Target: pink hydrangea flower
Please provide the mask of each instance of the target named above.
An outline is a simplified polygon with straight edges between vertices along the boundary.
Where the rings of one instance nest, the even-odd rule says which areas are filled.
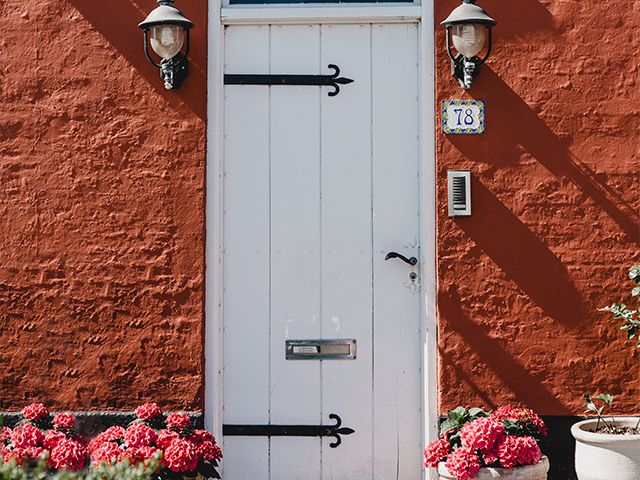
[[[186,439],[178,438],[171,443],[165,450],[163,460],[164,465],[172,471],[175,472],[192,472],[196,470],[199,460],[198,453],[194,444]]]
[[[11,441],[15,447],[26,448],[40,446],[44,438],[43,433],[38,428],[31,424],[25,423],[13,430],[11,434]]]
[[[108,442],[114,442],[119,440],[123,440],[126,432],[124,428],[119,426],[113,426],[101,433],[90,442],[88,448],[90,452],[92,452],[101,447],[103,443]]]
[[[29,459],[28,451],[25,448],[17,447],[10,450],[6,449],[4,450],[3,457],[4,463],[9,463],[13,461],[20,466],[24,465],[25,461]]]
[[[67,431],[72,430],[75,425],[75,420],[74,416],[68,413],[62,413],[54,416],[53,420],[53,424],[58,430]]]
[[[166,449],[172,442],[180,437],[178,433],[174,431],[170,430],[163,429],[158,432],[156,441],[156,445],[162,449]]]
[[[143,423],[135,423],[126,429],[124,439],[128,446],[139,447],[143,447],[152,446],[156,442],[157,436],[154,430],[145,424]]]
[[[9,439],[11,438],[12,430],[8,427],[1,427],[0,430],[0,442],[2,442],[4,440]]]
[[[472,422],[465,424],[461,430],[461,435],[462,445],[482,452],[493,449],[505,432],[504,427],[500,422],[490,418],[478,418]]]
[[[505,436],[498,445],[498,453],[500,461],[500,465],[505,468],[510,469],[520,465],[530,465],[538,463],[541,458],[541,452],[537,443],[533,437],[528,437]]]
[[[65,469],[74,471],[78,471],[82,469],[86,461],[86,457],[87,453],[85,447],[80,443],[72,439],[66,439],[59,442],[51,451],[50,462],[53,468],[58,469]]]
[[[113,442],[103,442],[96,448],[91,453],[91,458],[94,464],[97,464],[102,462],[111,463],[116,463],[121,461],[124,455],[124,451],[117,443]]]
[[[196,446],[197,451],[198,455],[202,460],[209,461],[220,461],[223,457],[222,451],[218,445],[213,442],[207,440],[203,442]]]
[[[440,439],[430,443],[424,451],[424,460],[425,467],[437,467],[438,463],[445,460],[448,455],[451,451],[451,447],[448,441],[444,439]]]
[[[546,425],[542,419],[531,409],[525,408],[520,408],[514,407],[510,403],[499,408],[492,414],[492,418],[498,421],[506,420],[509,419],[523,423],[530,423],[537,427],[538,430],[542,436],[548,436],[548,430]]]
[[[67,439],[66,435],[62,432],[57,430],[48,430],[45,434],[43,440],[43,445],[48,449],[52,449],[62,440]]]
[[[159,406],[155,403],[145,403],[135,409],[135,414],[139,419],[144,420],[150,421],[162,416],[162,411]]]
[[[196,428],[188,439],[197,444],[199,444],[203,442],[208,441],[214,443],[216,443],[215,437],[209,432],[205,430],[197,429]]]
[[[180,413],[171,413],[167,418],[166,423],[167,427],[175,429],[180,431],[193,427],[190,418],[186,414]]]
[[[49,415],[48,411],[44,404],[40,403],[34,403],[25,407],[21,412],[24,418],[33,421],[37,421],[46,419]]]
[[[445,466],[449,472],[459,480],[469,480],[473,478],[481,468],[481,464],[480,459],[477,454],[472,448],[466,447],[462,447],[453,451],[448,457],[445,463]]]
[[[150,446],[148,447],[142,447],[138,448],[138,456],[140,459],[140,461],[143,461],[152,459],[158,452],[162,452],[161,450],[155,447]]]

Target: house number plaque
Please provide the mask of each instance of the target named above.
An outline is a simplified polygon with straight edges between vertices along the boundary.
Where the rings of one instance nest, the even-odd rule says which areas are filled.
[[[485,129],[485,105],[484,101],[478,100],[444,100],[442,103],[442,125],[444,134],[468,134],[475,135],[484,133]]]

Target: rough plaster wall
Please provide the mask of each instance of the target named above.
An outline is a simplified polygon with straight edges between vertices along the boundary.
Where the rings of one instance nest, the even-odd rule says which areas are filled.
[[[181,7],[197,23],[192,46],[191,76],[179,93],[164,92],[158,72],[143,56],[141,33],[136,25],[157,3],[153,0],[0,0],[2,62],[0,75],[0,409],[14,409],[34,400],[44,401],[53,408],[86,409],[129,408],[151,399],[168,408],[202,409],[203,398],[203,269],[204,224],[206,0],[186,0]]]
[[[578,2],[574,0],[481,0],[481,4],[500,22],[495,31],[495,51],[470,93],[465,95],[450,75],[442,28],[437,27],[438,84],[437,99],[474,98],[487,101],[487,133],[479,137],[437,135],[438,174],[439,378],[441,413],[459,404],[476,404],[491,407],[508,401],[525,403],[545,414],[582,414],[581,396],[584,391],[600,389],[619,395],[617,410],[638,412],[640,355],[618,329],[618,323],[595,309],[629,297],[628,266],[640,260],[640,139],[640,100],[638,52],[640,48],[640,2],[609,0],[605,2]],[[446,215],[446,170],[454,167],[473,171],[473,217],[453,220]],[[459,2],[455,0],[436,1],[436,22],[441,21]]]

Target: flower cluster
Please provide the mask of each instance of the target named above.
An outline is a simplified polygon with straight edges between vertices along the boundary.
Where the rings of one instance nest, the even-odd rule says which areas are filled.
[[[165,417],[157,404],[145,404],[135,410],[137,418],[128,428],[111,427],[92,440],[88,447],[92,462],[98,464],[103,462],[112,464],[127,461],[131,463],[146,462],[155,457],[160,457],[163,468],[170,472],[194,475],[200,473],[206,476],[217,478],[217,472],[215,468],[222,457],[222,452],[213,435],[204,430],[195,429],[188,415],[180,413],[173,413]]]
[[[533,410],[506,405],[496,410],[491,416],[475,418],[461,425],[443,431],[441,438],[429,444],[424,452],[425,467],[437,467],[442,461],[448,471],[458,480],[468,480],[473,478],[482,467],[499,467],[509,469],[519,466],[537,464],[543,457],[537,442],[540,437],[547,435],[547,427],[541,419]]]
[[[46,459],[52,469],[82,470],[86,462],[87,453],[83,444],[72,432],[76,420],[71,414],[58,414],[52,418],[45,406],[39,403],[34,403],[24,408],[21,413],[25,420],[13,429],[5,427],[0,430],[0,460],[5,463],[15,462],[20,466],[31,460]]]

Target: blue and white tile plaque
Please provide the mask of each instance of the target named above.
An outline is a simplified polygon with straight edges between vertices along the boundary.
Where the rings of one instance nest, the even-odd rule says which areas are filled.
[[[481,100],[444,100],[442,103],[442,125],[444,134],[482,134],[485,130],[485,103]]]

